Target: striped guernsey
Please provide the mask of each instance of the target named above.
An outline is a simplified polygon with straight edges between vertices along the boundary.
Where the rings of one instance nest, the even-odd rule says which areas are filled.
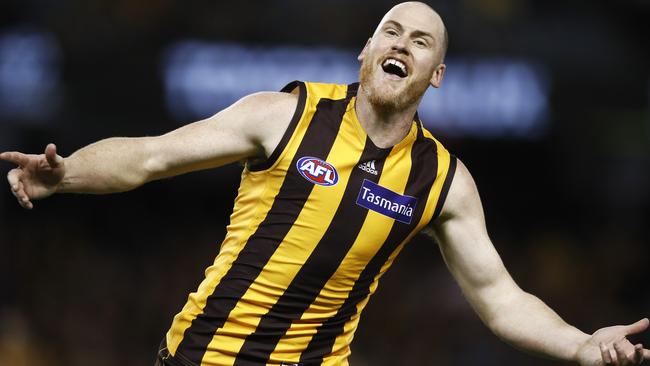
[[[318,365],[347,365],[351,342],[362,311],[380,278],[406,243],[420,230],[438,216],[455,170],[456,160],[416,119],[404,139],[391,148],[379,148],[368,138],[355,113],[357,84],[339,85],[293,82],[282,91],[300,94],[297,110],[277,148],[265,162],[249,165],[244,169],[227,234],[213,265],[206,270],[206,277],[174,320],[165,340],[174,363],[189,366]]]

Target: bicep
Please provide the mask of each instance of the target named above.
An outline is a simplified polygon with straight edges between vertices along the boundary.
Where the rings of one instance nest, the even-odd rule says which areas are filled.
[[[484,308],[507,297],[519,289],[508,273],[487,232],[482,205],[475,183],[466,167],[459,161],[457,169],[440,217],[434,224],[432,233],[438,243],[446,264],[468,299],[479,313]]]
[[[164,135],[150,138],[146,143],[151,156],[148,165],[153,180],[197,170],[219,167],[233,162],[254,157],[263,157],[277,145],[295,110],[297,103],[297,96],[285,93],[258,93],[243,98],[239,101],[209,118],[189,124]]]

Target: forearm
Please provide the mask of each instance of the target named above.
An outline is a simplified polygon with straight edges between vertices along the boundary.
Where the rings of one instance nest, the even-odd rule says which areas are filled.
[[[57,189],[57,193],[85,193],[98,194],[120,192],[131,190],[147,182],[153,174],[154,168],[151,162],[152,153],[149,144],[150,138],[145,137],[141,138],[110,138],[96,142],[81,149],[64,159],[65,165],[65,176]]]
[[[574,361],[579,347],[589,338],[587,334],[568,324],[548,306],[538,298],[523,291],[519,291],[508,299],[492,309],[484,319],[489,328],[500,338],[515,347],[535,354],[565,361]]]

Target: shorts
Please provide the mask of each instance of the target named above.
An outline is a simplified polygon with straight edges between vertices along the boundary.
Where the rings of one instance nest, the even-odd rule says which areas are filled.
[[[164,338],[159,347],[156,360],[154,366],[199,366],[194,363],[181,355],[178,355],[175,357],[170,354],[167,348],[166,341]]]

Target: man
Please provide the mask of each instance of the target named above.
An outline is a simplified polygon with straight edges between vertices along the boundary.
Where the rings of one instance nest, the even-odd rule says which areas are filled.
[[[21,205],[30,210],[34,201],[56,193],[110,193],[130,190],[150,181],[202,169],[212,168],[240,160],[247,160],[228,232],[213,266],[208,267],[204,281],[175,318],[160,351],[158,365],[346,365],[351,341],[361,312],[381,276],[405,243],[425,226],[437,240],[449,268],[476,312],[495,334],[516,347],[553,358],[588,365],[633,365],[650,358],[650,350],[632,344],[624,337],[647,329],[647,318],[628,326],[607,327],[590,336],[567,324],[540,300],[520,289],[506,271],[487,234],[481,203],[470,172],[420,125],[415,112],[427,86],[439,87],[445,73],[446,30],[438,14],[422,2],[410,2],[397,5],[387,13],[361,52],[360,83],[347,86],[293,82],[280,93],[258,93],[246,97],[216,115],[158,137],[107,139],[88,146],[63,159],[51,143],[42,155],[2,152],[0,158],[20,165],[8,173],[9,186]]]

